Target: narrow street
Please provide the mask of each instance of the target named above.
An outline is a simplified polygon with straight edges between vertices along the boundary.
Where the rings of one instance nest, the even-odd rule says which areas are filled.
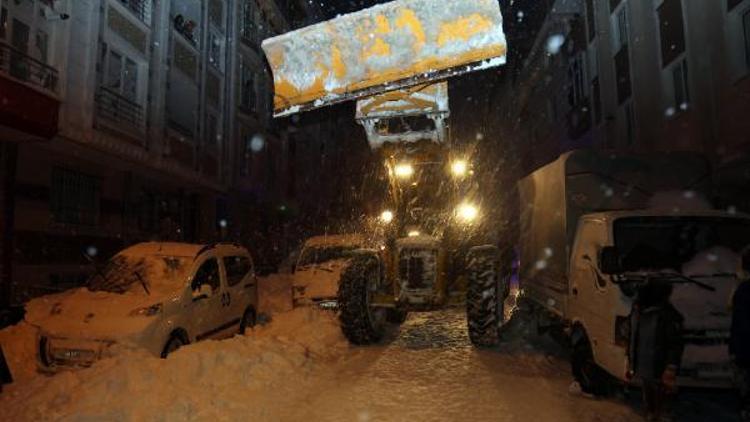
[[[415,420],[448,421],[461,419],[504,421],[622,421],[639,420],[639,416],[627,406],[607,401],[593,400],[568,394],[570,379],[567,363],[540,350],[545,348],[554,349],[552,345],[533,347],[519,339],[508,340],[499,350],[478,350],[472,347],[466,334],[464,315],[460,310],[411,315],[398,332],[393,332],[388,345],[354,349],[352,355],[344,359],[322,379],[319,387],[309,393],[290,416],[293,420],[376,421],[388,420],[411,421]]]

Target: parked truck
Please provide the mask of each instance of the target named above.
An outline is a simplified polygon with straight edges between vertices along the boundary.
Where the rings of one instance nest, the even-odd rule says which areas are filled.
[[[612,378],[627,383],[634,381],[629,357],[631,314],[640,289],[654,281],[673,283],[672,303],[685,318],[684,334],[685,349],[677,383],[684,386],[719,387],[731,385],[731,370],[727,345],[731,321],[729,303],[738,281],[736,273],[737,253],[750,242],[750,217],[736,213],[711,210],[702,198],[709,188],[709,168],[702,158],[687,154],[673,154],[643,157],[604,154],[582,150],[567,154],[530,174],[519,183],[521,204],[520,275],[523,301],[531,310],[540,328],[557,328],[570,340],[572,371],[583,390],[594,394],[604,392]]]

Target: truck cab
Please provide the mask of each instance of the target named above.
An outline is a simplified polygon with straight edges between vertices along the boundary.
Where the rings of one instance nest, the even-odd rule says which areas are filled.
[[[572,344],[573,372],[585,391],[596,392],[598,381],[610,376],[624,382],[631,382],[631,315],[641,289],[652,282],[666,282],[672,285],[671,302],[684,318],[684,351],[678,382],[682,386],[725,387],[732,385],[728,347],[731,296],[738,283],[739,254],[750,242],[750,216],[714,210],[704,198],[711,190],[708,164],[699,156],[692,154],[617,155],[580,149],[566,154],[524,178],[519,184],[521,201],[520,280],[523,301],[531,306],[541,325],[562,328]]]
[[[739,253],[750,240],[750,217],[719,212],[684,212],[668,214],[645,212],[614,212],[585,215],[579,221],[570,260],[570,282],[566,305],[568,318],[572,324],[582,330],[589,341],[595,362],[608,373],[626,382],[630,377],[630,318],[639,288],[657,280],[673,283],[672,303],[685,319],[683,336],[685,345],[678,381],[682,386],[730,387],[732,375],[728,350],[731,315],[729,307],[732,295],[739,281],[736,274]],[[611,264],[613,254],[617,263]]]

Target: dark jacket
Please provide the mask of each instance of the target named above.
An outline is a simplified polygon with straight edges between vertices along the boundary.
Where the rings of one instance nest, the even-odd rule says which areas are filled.
[[[684,318],[670,303],[662,304],[649,306],[643,309],[638,308],[634,309],[631,321],[631,338],[629,356],[632,368],[638,377],[651,379],[659,379],[667,367],[671,365],[679,367],[681,363],[684,346],[682,333]]]
[[[732,323],[729,347],[730,354],[735,356],[737,364],[744,368],[750,368],[750,281],[744,281],[738,287],[733,297]]]

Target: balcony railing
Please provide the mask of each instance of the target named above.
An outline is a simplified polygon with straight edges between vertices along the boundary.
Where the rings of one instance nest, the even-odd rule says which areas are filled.
[[[143,130],[143,107],[139,104],[132,101],[124,97],[117,92],[105,87],[99,87],[95,100],[97,109],[97,115],[102,118],[114,123],[130,127],[134,129]]]
[[[150,18],[150,12],[149,8],[150,2],[149,0],[118,0],[121,5],[125,6],[129,10],[144,23],[149,24]]]
[[[0,72],[8,74],[14,78],[30,84],[47,91],[52,94],[56,94],[59,76],[56,69],[7,44],[0,43]]]

